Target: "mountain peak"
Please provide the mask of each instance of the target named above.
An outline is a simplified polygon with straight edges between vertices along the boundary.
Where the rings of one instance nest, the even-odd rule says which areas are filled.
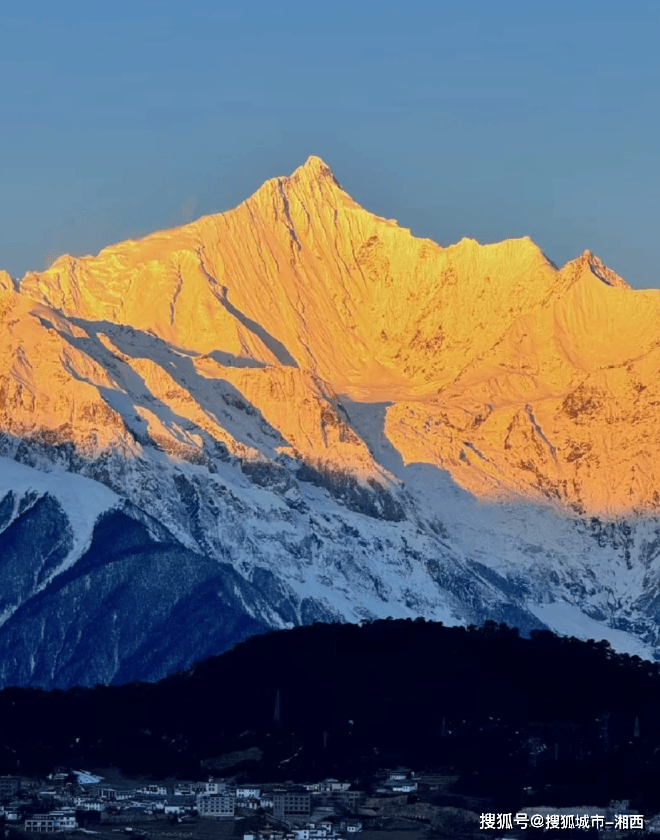
[[[629,284],[613,271],[609,268],[592,252],[587,248],[575,259],[567,263],[564,268],[572,268],[592,274],[605,284],[612,287],[630,289]]]
[[[289,197],[297,193],[300,200],[308,200],[314,194],[319,203],[328,206],[334,206],[337,190],[344,192],[329,166],[321,158],[312,155],[289,175],[282,175],[271,178],[264,182],[251,197],[248,202],[264,203],[272,207],[273,196],[278,195]]]
[[[290,177],[293,179],[302,179],[308,181],[313,181],[328,180],[338,186],[339,185],[330,167],[318,156],[310,155],[303,165],[297,168]]]

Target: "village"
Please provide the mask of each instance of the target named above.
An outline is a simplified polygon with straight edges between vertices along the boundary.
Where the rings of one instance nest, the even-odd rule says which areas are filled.
[[[377,771],[371,780],[342,781],[332,778],[306,783],[248,783],[234,777],[192,781],[148,781],[129,779],[112,770],[97,773],[59,768],[43,780],[18,776],[0,776],[0,823],[8,840],[44,833],[96,835],[97,840],[118,840],[118,835],[143,840],[213,840],[233,836],[250,840],[363,840],[423,840],[427,838],[524,837],[528,828],[598,828],[596,834],[606,840],[616,840],[645,832],[660,833],[660,816],[646,818],[630,808],[627,800],[611,802],[607,808],[584,806],[575,810],[531,806],[514,815],[488,814],[488,801],[448,793],[458,777],[447,770],[418,773],[404,767]]]
[[[434,806],[415,801],[417,791],[433,792],[446,789],[457,777],[444,774],[417,774],[406,768],[379,771],[369,789],[359,789],[355,783],[330,778],[304,784],[238,783],[233,778],[210,778],[206,781],[140,782],[118,777],[111,780],[85,771],[69,771],[59,768],[44,781],[17,776],[0,776],[0,819],[4,820],[6,837],[14,837],[20,833],[81,833],[93,835],[131,835],[140,840],[147,837],[180,838],[238,836],[248,840],[347,840],[360,834],[366,840],[383,820],[397,823],[399,828],[418,827],[420,819],[429,824]]]

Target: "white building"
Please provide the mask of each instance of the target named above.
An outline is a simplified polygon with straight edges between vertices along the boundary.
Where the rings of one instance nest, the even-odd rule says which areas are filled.
[[[392,770],[388,771],[388,776],[389,780],[394,781],[399,781],[407,779],[412,775],[410,770],[406,768],[397,768],[396,770]]]
[[[235,805],[236,799],[230,792],[224,792],[200,794],[197,798],[197,810],[200,817],[211,818],[233,818],[235,813]]]
[[[411,793],[417,791],[417,783],[411,780],[404,781],[398,782],[393,782],[390,789],[394,792],[407,793]]]
[[[316,825],[310,823],[305,828],[299,829],[294,829],[295,840],[338,840],[339,836],[335,829],[330,825],[321,823]]]
[[[62,810],[54,811],[50,812],[49,816],[53,817],[56,831],[71,831],[78,828],[74,810],[64,809]]]
[[[236,787],[236,798],[250,798],[259,799],[261,793],[261,789],[259,786],[245,785],[240,785]]]
[[[32,818],[25,821],[25,828],[26,832],[47,833],[70,831],[77,829],[77,824],[74,812],[60,811],[54,811],[48,814],[35,814]]]
[[[217,780],[209,779],[209,781],[205,784],[203,793],[204,792],[208,794],[224,793],[229,790],[229,785],[222,780]]]
[[[324,780],[318,784],[318,791],[340,791],[347,790],[350,786],[350,782],[341,782],[336,779],[330,778]]]
[[[259,799],[253,798],[237,797],[236,802],[236,807],[239,807],[243,809],[248,809],[256,811],[261,807]]]
[[[166,787],[161,785],[155,784],[146,785],[141,788],[137,789],[136,793],[143,795],[154,795],[163,796],[167,795],[167,791]]]
[[[97,811],[101,812],[105,810],[106,805],[101,799],[91,799],[84,796],[76,796],[74,799],[74,803],[78,809],[89,811]]]
[[[50,833],[55,832],[54,824],[54,820],[49,814],[36,814],[30,819],[26,819],[25,824],[25,832]]]

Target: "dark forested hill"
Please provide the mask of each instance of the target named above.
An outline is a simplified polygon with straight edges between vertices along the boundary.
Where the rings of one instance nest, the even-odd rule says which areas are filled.
[[[421,620],[384,620],[365,625],[319,624],[253,637],[220,656],[212,657],[159,682],[54,691],[10,687],[0,692],[1,772],[32,772],[49,771],[55,763],[77,767],[117,765],[126,772],[184,776],[240,771],[260,779],[319,777],[330,773],[355,778],[397,761],[413,767],[452,766],[459,775],[458,792],[517,798],[525,785],[543,791],[554,805],[626,797],[649,808],[660,803],[660,673],[658,666],[636,657],[614,654],[606,642],[583,642],[536,630],[528,640],[510,628],[490,622],[480,628],[447,627]]]

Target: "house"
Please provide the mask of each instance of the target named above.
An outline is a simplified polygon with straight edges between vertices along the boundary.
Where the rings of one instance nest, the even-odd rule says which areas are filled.
[[[392,782],[391,787],[392,792],[397,793],[411,793],[417,791],[417,782],[410,780],[400,781]]]
[[[294,787],[283,790],[276,790],[273,794],[273,815],[278,818],[284,820],[297,820],[309,818],[311,811],[311,796],[309,792],[302,787]]]
[[[166,811],[168,807],[174,807],[179,808],[181,813],[192,810],[196,802],[196,797],[192,796],[184,796],[175,794],[175,795],[166,797],[164,804]]]
[[[76,796],[74,799],[74,804],[79,810],[94,811],[104,811],[106,808],[106,804],[102,799],[90,798],[86,796]]]
[[[357,808],[364,801],[365,795],[363,791],[357,790],[346,790],[340,792],[338,796],[339,801],[343,803],[348,808],[352,810]]]
[[[338,835],[333,826],[326,823],[322,823],[315,825],[311,823],[304,828],[294,830],[295,840],[338,840]]]
[[[227,792],[230,788],[227,782],[221,780],[217,780],[209,779],[209,781],[205,784],[203,792],[209,794],[223,793]]]
[[[25,820],[25,832],[50,833],[55,831],[55,825],[54,818],[48,814],[36,814],[31,818]]]
[[[203,793],[198,795],[197,800],[197,810],[200,817],[216,819],[229,818],[233,818],[235,813],[235,807],[236,799],[229,791],[213,793]]]
[[[261,807],[260,800],[252,797],[237,797],[236,802],[236,807],[239,808],[248,809],[256,811]]]
[[[11,797],[17,794],[21,788],[21,778],[18,776],[5,775],[0,777],[0,799],[3,799]]]
[[[240,785],[236,787],[236,797],[239,799],[245,799],[250,798],[255,799],[259,799],[261,792],[261,787],[252,785]]]
[[[388,770],[388,779],[391,781],[400,781],[411,778],[412,774],[409,769],[400,767],[395,770]]]
[[[78,828],[74,810],[63,809],[61,810],[51,811],[49,815],[54,819],[55,831],[72,831]]]
[[[407,768],[400,767],[395,770],[390,770],[386,771],[387,777],[385,781],[380,784],[375,793],[383,794],[404,793],[411,793],[417,790],[417,777]]]
[[[340,789],[342,790],[335,789],[321,792],[317,796],[317,800],[322,804],[340,805],[349,809],[356,809],[364,799],[364,791]]]
[[[418,778],[418,789],[422,788],[427,791],[448,791],[459,778],[458,774],[452,774],[450,769],[443,772],[436,772],[424,774]],[[529,793],[532,789],[524,789]]]
[[[53,811],[48,814],[36,814],[31,818],[25,820],[25,832],[46,833],[72,831],[77,828],[77,823],[73,812],[61,810],[62,811]]]
[[[167,789],[165,786],[156,784],[149,784],[151,785],[146,785],[141,788],[137,789],[136,793],[140,795],[155,796],[167,796]]]
[[[324,780],[318,784],[318,791],[340,791],[348,789],[350,786],[350,782],[341,782],[336,779],[330,778]]]
[[[96,783],[83,788],[85,793],[101,799],[108,803],[135,798],[137,792],[136,788],[127,784],[116,784],[111,786],[106,784],[100,784]],[[144,787],[144,795],[151,795]]]
[[[42,788],[37,791],[37,795],[39,799],[50,800],[51,802],[59,796],[59,792],[51,788]]]

